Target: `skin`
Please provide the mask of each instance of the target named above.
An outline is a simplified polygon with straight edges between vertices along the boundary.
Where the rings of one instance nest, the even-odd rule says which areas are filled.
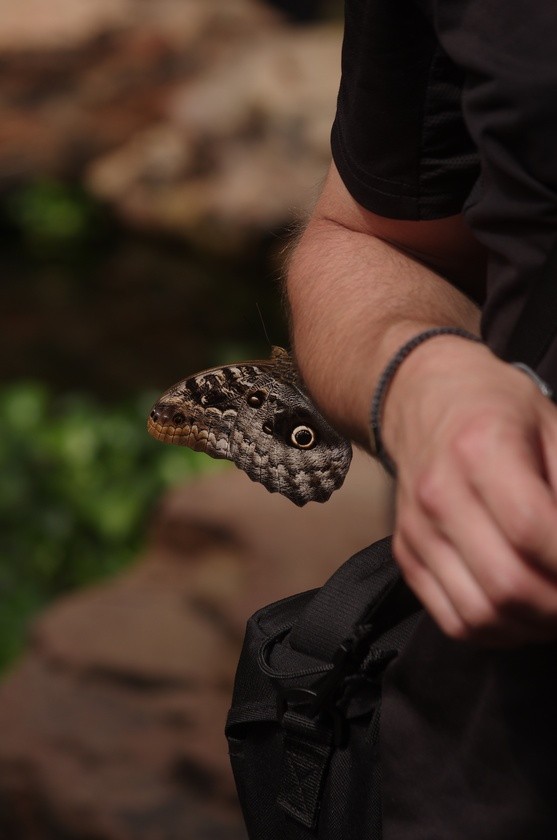
[[[441,629],[451,637],[481,644],[512,646],[557,638],[557,409],[543,397],[527,376],[496,358],[487,347],[458,337],[442,335],[419,346],[401,365],[387,393],[382,424],[384,443],[397,465],[394,553],[404,577]],[[430,222],[404,222],[377,217],[351,199],[333,165],[318,202],[291,258],[287,280],[294,349],[303,378],[317,404],[337,428],[367,449],[369,408],[375,385],[387,362],[403,343],[426,328],[452,325],[478,332],[479,310],[450,280],[473,295],[483,285],[486,256],[459,216]]]

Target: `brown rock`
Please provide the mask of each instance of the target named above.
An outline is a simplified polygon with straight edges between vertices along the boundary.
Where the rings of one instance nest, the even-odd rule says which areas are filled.
[[[182,236],[215,250],[236,251],[304,213],[329,161],[329,135],[339,78],[341,27],[313,25],[299,29],[287,24],[258,0],[115,0],[55,0],[30,0],[32,6],[4,3],[0,13],[0,120],[0,179],[9,184],[42,176],[81,179],[99,199],[110,204],[129,226]]]
[[[216,54],[228,50],[228,42],[245,41],[261,27],[271,26],[276,16],[253,0],[161,0],[154,2],[134,0],[32,0],[24,5],[3,3],[0,12],[0,115],[3,128],[0,132],[0,179],[10,182],[44,175],[81,178],[88,162],[128,142],[134,135],[161,120],[165,98],[175,84],[197,76]]]
[[[79,45],[105,31],[121,27],[127,23],[133,13],[133,0],[48,0],[27,0],[24,6],[14,3],[2,3],[0,9],[0,50],[10,52],[17,50],[48,49],[66,49],[70,46]]]
[[[371,458],[356,450],[345,484],[323,505],[312,503],[298,509],[282,496],[268,493],[261,485],[251,483],[244,473],[232,469],[226,481],[215,481],[211,475],[191,485],[179,486],[169,494],[155,524],[155,550],[151,563],[158,557],[180,555],[182,550],[181,541],[188,532],[184,525],[206,525],[238,547],[242,554],[242,575],[245,580],[235,598],[223,597],[217,578],[211,575],[210,568],[200,565],[192,581],[194,587],[202,586],[203,598],[220,607],[225,620],[234,626],[238,634],[242,635],[247,616],[266,603],[322,584],[338,566],[352,554],[390,531],[392,512],[388,481],[380,467]]]
[[[223,730],[243,628],[247,615],[263,603],[320,582],[352,552],[387,532],[390,504],[384,481],[371,461],[357,454],[344,487],[324,506],[311,504],[301,510],[252,482],[233,468],[172,491],[162,504],[153,526],[150,545],[141,563],[116,579],[58,602],[37,621],[28,655],[0,687],[0,835],[15,840],[57,840],[61,837],[103,840],[164,840],[206,838],[237,840],[245,836],[234,795]]]
[[[218,249],[229,249],[251,241],[255,235],[275,229],[304,214],[330,160],[329,137],[339,77],[341,32],[337,26],[316,26],[298,31],[289,27],[261,29],[248,43],[240,43],[232,56],[229,49],[198,76],[179,87],[168,98],[167,123],[133,138],[128,144],[93,163],[88,172],[88,185],[95,194],[114,205],[129,224],[173,232]],[[169,142],[183,148],[182,156],[170,151],[170,166],[161,172],[161,160]]]

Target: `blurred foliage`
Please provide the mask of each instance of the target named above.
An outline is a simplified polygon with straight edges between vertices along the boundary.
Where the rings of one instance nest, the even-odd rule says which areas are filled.
[[[90,250],[110,236],[113,222],[105,208],[93,199],[80,184],[47,178],[37,178],[13,188],[0,197],[0,226],[4,234],[9,230],[19,246],[25,248],[29,257],[33,256],[40,259],[63,255],[71,258],[76,250],[80,253],[85,249]]]
[[[26,185],[15,194],[11,205],[12,217],[31,239],[44,240],[55,240],[65,242],[85,235],[89,228],[91,207],[83,198],[60,182],[52,181],[38,181]]]
[[[90,583],[123,568],[138,552],[150,510],[163,488],[216,463],[208,457],[183,448],[162,445],[148,436],[144,422],[154,398],[145,396],[128,405],[106,408],[84,396],[55,397],[39,384],[18,384],[0,389],[0,668],[4,668],[22,649],[29,620],[36,611],[57,595]]]

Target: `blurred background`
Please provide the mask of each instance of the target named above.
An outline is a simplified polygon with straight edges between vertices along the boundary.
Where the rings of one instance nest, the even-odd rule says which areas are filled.
[[[342,29],[341,0],[0,0],[0,838],[8,840],[225,840],[245,837],[229,773],[222,729],[246,616],[263,603],[321,582],[348,554],[389,530],[389,495],[373,464],[359,464],[329,506],[298,509],[206,457],[154,442],[145,432],[145,418],[154,399],[173,382],[212,364],[269,355],[259,310],[272,344],[288,343],[279,282],[286,246],[297,221],[303,219],[326,171],[339,72]]]

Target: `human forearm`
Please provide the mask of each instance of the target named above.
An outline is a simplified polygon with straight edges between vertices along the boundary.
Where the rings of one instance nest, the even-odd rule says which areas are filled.
[[[314,398],[334,424],[352,438],[365,446],[368,442],[368,421],[371,396],[380,373],[391,356],[409,337],[430,326],[455,325],[476,332],[478,328],[478,309],[465,296],[419,261],[379,238],[323,217],[318,213],[305,230],[291,259],[287,283],[291,314],[294,347],[301,373]]]
[[[397,468],[394,551],[404,576],[439,625],[452,636],[490,643],[514,644],[556,637],[557,625],[557,411],[524,374],[499,360],[484,344],[442,335],[417,347],[401,365],[387,392],[382,419],[383,441]],[[294,345],[301,372],[314,399],[338,428],[366,447],[371,394],[386,363],[408,338],[432,326],[454,325],[476,332],[479,312],[471,302],[426,265],[455,266],[455,260],[445,253],[444,221],[420,228],[419,235],[433,231],[434,239],[428,243],[426,236],[413,243],[413,231],[393,224],[394,239],[385,236],[380,223],[345,203],[340,192],[341,213],[319,205],[292,258],[288,280]],[[475,265],[463,254],[463,269]]]

